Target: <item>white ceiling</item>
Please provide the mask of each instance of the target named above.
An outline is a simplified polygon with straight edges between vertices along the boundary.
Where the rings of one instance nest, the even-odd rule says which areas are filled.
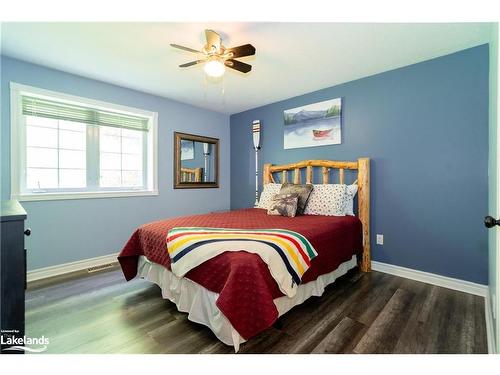
[[[226,113],[235,113],[323,88],[429,59],[488,42],[490,35],[490,23],[396,24],[355,23],[2,23],[2,54],[38,64],[131,88]],[[256,56],[240,59],[254,66],[252,72],[246,75],[228,69],[222,82],[206,82],[201,66],[182,69],[177,65],[196,59],[190,53],[172,49],[168,43],[175,43],[198,49],[204,44],[204,28],[210,28],[220,33],[227,47],[250,43],[256,47]]]

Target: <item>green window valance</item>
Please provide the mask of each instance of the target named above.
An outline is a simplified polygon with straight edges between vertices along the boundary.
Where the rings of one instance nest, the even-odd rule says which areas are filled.
[[[149,131],[149,123],[148,118],[125,114],[72,104],[46,99],[28,96],[22,96],[22,111],[23,115],[28,115],[77,122],[91,124],[101,126],[107,126],[134,130]]]

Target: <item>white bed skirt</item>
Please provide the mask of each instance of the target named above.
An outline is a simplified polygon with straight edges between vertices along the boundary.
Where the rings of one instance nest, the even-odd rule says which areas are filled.
[[[246,341],[239,334],[216,305],[219,294],[211,291],[185,277],[179,278],[163,266],[150,261],[144,256],[139,256],[137,276],[157,284],[161,289],[163,298],[168,299],[176,304],[179,311],[188,313],[188,320],[208,326],[220,341],[230,346],[234,346],[235,352],[239,350],[240,344]],[[320,276],[315,280],[299,286],[296,295],[292,298],[285,296],[274,299],[279,315],[283,315],[293,307],[302,303],[312,296],[321,296],[326,286],[332,283],[339,277],[345,274],[357,265],[356,257],[354,254],[351,259],[343,263],[334,271]]]

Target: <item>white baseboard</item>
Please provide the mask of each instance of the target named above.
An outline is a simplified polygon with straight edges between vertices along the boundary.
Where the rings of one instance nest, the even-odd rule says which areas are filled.
[[[485,315],[486,325],[487,337],[488,349],[488,353],[492,354],[496,354],[496,348],[494,330],[494,324],[492,311],[491,306],[491,301],[489,292],[485,298]]]
[[[372,268],[373,270],[398,276],[426,283],[476,295],[484,297],[488,296],[488,286],[467,281],[448,277],[398,266],[380,262],[372,261]]]
[[[108,255],[91,258],[63,264],[47,267],[32,270],[27,272],[27,281],[28,283],[56,276],[62,275],[87,269],[87,268],[99,266],[111,263],[116,263],[117,259],[118,253],[114,253]]]

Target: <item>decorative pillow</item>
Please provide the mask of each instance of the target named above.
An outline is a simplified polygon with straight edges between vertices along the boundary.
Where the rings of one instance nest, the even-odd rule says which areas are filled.
[[[347,197],[347,185],[343,184],[315,184],[304,212],[305,215],[314,215],[337,216],[345,216]]]
[[[304,185],[285,183],[281,186],[280,194],[297,194],[298,200],[297,215],[302,215],[306,207],[307,202],[313,189],[313,185],[311,184]]]
[[[274,197],[274,196],[280,192],[281,184],[273,183],[267,183],[269,184],[265,184],[258,203],[258,208],[266,209],[266,210],[270,208],[271,201]]]
[[[298,204],[299,196],[296,194],[277,194],[271,201],[270,207],[267,212],[268,215],[279,215],[289,217],[295,217],[298,208]]]
[[[347,196],[346,203],[345,214],[348,215],[354,216],[354,198],[358,190],[358,185],[354,184],[350,185],[347,185],[347,191],[346,189]]]

